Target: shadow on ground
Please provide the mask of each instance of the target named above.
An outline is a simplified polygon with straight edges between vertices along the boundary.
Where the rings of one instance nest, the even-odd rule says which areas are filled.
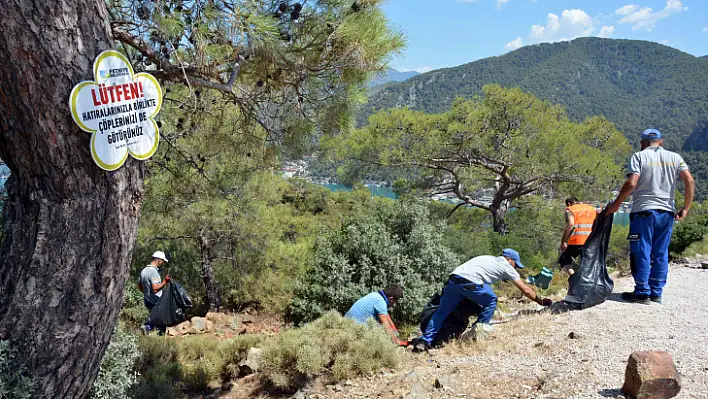
[[[597,392],[603,397],[608,398],[616,398],[619,396],[623,395],[620,389],[604,389]]]

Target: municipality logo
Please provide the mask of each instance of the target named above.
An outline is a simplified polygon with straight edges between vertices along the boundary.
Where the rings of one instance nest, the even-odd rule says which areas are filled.
[[[107,79],[111,77],[110,72],[109,70],[102,70],[98,72],[101,78]]]
[[[115,69],[101,70],[100,69],[99,74],[100,78],[104,79],[115,78],[126,76],[130,76],[130,71],[126,68],[113,68]]]

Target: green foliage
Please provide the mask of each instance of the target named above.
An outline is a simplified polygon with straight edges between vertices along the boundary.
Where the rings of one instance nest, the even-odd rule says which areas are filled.
[[[140,374],[138,385],[132,390],[135,398],[149,398],[151,392],[156,392],[157,397],[162,398],[176,397],[181,392],[201,392],[206,390],[210,382],[219,382],[224,378],[236,378],[238,374],[238,363],[244,359],[248,349],[259,346],[264,338],[259,335],[244,335],[225,340],[216,339],[210,335],[193,335],[182,337],[178,340],[155,336],[141,337],[139,341],[142,358],[139,368]]]
[[[399,354],[396,347],[382,328],[374,325],[361,325],[332,311],[324,314],[321,318],[300,328],[296,328],[285,331],[265,343],[263,349],[263,376],[266,381],[278,388],[294,390],[303,385],[308,379],[322,375],[333,381],[339,381],[386,367],[395,367],[399,360]]]
[[[346,222],[343,226],[319,240],[315,247],[311,266],[299,282],[289,314],[295,322],[300,323],[315,319],[331,308],[344,314],[356,300],[372,291],[385,288],[388,284],[396,283],[404,287],[405,295],[393,311],[393,316],[397,321],[415,323],[417,316],[430,296],[453,268],[458,264],[459,258],[442,244],[442,224],[431,223],[426,206],[418,202],[380,200],[372,203],[370,209]]]
[[[695,204],[692,206],[688,216],[682,221],[674,223],[673,233],[669,247],[669,251],[673,254],[681,254],[692,244],[703,240],[704,236],[708,235],[708,205],[704,204]]]
[[[687,257],[691,257],[695,256],[699,254],[704,255],[708,254],[708,234],[700,241],[695,242],[690,245],[683,251],[681,255]]]
[[[360,117],[361,122],[374,111],[396,107],[408,107],[429,112],[444,112],[458,96],[470,99],[482,93],[482,88],[489,84],[499,84],[505,87],[518,87],[541,98],[564,106],[573,120],[580,121],[595,115],[603,115],[612,122],[633,142],[638,141],[638,133],[650,127],[658,128],[666,135],[669,148],[680,149],[686,137],[708,112],[708,71],[705,60],[666,46],[651,42],[594,38],[581,38],[572,41],[528,46],[499,57],[491,57],[455,67],[430,72],[401,83],[387,85],[371,96]],[[701,142],[700,137],[696,136],[694,142]]]
[[[493,227],[496,232],[506,233],[506,213],[514,201],[530,193],[562,195],[571,194],[585,198],[604,199],[622,181],[622,168],[617,164],[624,161],[630,149],[626,141],[610,122],[601,117],[590,118],[582,123],[571,122],[560,107],[539,99],[518,89],[504,89],[494,84],[483,88],[483,97],[467,101],[456,100],[448,113],[431,115],[405,109],[394,109],[371,115],[368,127],[343,136],[335,146],[344,159],[364,160],[370,163],[415,169],[427,168],[436,179],[423,175],[417,179],[427,185],[429,193],[452,195],[458,200],[488,211],[493,215]],[[480,198],[486,194],[495,199],[485,204]]]
[[[15,348],[13,348],[10,341],[4,341],[0,340],[0,398],[15,399],[30,399],[34,397],[34,393],[36,389],[36,383],[31,377],[27,375],[27,370],[22,361],[22,354]]]
[[[615,224],[612,230],[606,262],[608,268],[619,270],[623,273],[630,273],[629,254],[629,242],[627,239],[629,232],[629,226],[622,226]]]
[[[137,378],[134,368],[140,356],[138,345],[136,337],[126,330],[120,323],[116,329],[101,363],[99,374],[93,385],[89,394],[89,398],[94,399],[129,399],[129,389],[137,382]]]
[[[124,300],[123,307],[121,310],[120,319],[129,327],[135,329],[139,328],[147,319],[149,312],[144,303],[144,294],[139,291],[136,284],[131,284],[134,282],[129,280],[124,290]]]

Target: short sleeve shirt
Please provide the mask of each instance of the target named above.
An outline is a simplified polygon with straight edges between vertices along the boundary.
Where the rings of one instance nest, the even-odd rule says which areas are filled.
[[[504,281],[520,279],[520,275],[508,261],[503,257],[498,257],[486,255],[473,258],[469,260],[455,269],[452,274],[466,279],[476,284],[492,284],[498,281]]]
[[[158,271],[157,268],[151,265],[147,265],[142,271],[140,277],[140,281],[143,288],[144,297],[145,301],[155,304],[162,294],[162,289],[156,293],[153,292],[152,285],[157,284],[161,284],[162,280]]]
[[[679,154],[665,150],[661,147],[650,147],[632,155],[627,170],[628,175],[635,174],[639,175],[638,181],[633,194],[633,200],[632,213],[650,210],[663,210],[675,212],[675,193],[679,175],[683,171],[688,170],[688,166]]]
[[[345,316],[363,324],[367,323],[367,320],[372,318],[377,321],[379,321],[377,317],[380,315],[384,315],[388,314],[388,301],[381,292],[373,292],[363,297],[356,301],[345,315]]]

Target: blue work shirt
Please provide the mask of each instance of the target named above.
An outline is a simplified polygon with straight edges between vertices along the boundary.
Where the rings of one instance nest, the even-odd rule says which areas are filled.
[[[363,297],[356,301],[344,316],[352,319],[361,324],[366,324],[368,319],[372,318],[379,323],[378,315],[387,315],[389,302],[382,290],[378,292],[373,292]]]

